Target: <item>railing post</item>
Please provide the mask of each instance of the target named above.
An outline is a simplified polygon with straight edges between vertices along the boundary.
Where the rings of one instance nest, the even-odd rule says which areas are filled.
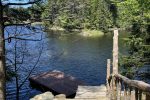
[[[118,34],[119,36],[118,31],[116,28],[114,31],[113,44],[113,74],[118,74]]]
[[[113,42],[113,75],[118,74],[118,37],[119,33],[118,35],[118,29],[114,29],[114,33]],[[118,93],[117,92],[117,84],[119,83],[115,82],[116,80],[113,76],[113,99],[116,100],[117,100]]]
[[[110,76],[110,72],[111,60],[109,59],[107,59],[107,75],[106,79],[107,85],[107,93],[110,94],[109,91],[110,93],[110,88],[108,80]]]
[[[146,100],[149,100],[150,99],[150,95],[146,94]]]

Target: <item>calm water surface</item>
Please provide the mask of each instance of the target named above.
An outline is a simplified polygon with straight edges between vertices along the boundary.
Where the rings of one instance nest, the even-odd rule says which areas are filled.
[[[26,49],[27,54],[26,52],[24,59],[23,64],[18,64],[18,71],[20,80],[19,82],[20,84],[23,80],[28,74],[29,70],[31,70],[33,66],[36,62],[39,56],[42,47],[42,54],[38,63],[33,73],[31,74],[36,74],[51,70],[59,70],[71,75],[83,81],[89,85],[98,85],[105,84],[106,72],[106,61],[108,58],[112,58],[112,39],[113,34],[108,34],[104,36],[92,38],[88,38],[76,35],[64,35],[58,36],[54,35],[50,35],[51,33],[38,32],[40,33],[39,34],[30,36],[26,36],[26,38],[35,39],[40,39],[41,37],[41,33],[42,33],[42,41],[18,41],[17,43],[18,47],[17,48],[17,52],[18,52],[22,51],[19,49],[23,48]],[[37,94],[42,93],[36,89],[32,89],[29,84],[29,81],[27,80],[20,90],[20,100],[27,100]],[[11,82],[7,82],[7,100],[15,100],[15,79],[11,79],[13,80]],[[10,59],[14,59],[14,53],[13,53],[15,41],[12,39],[11,43],[6,42],[6,46],[8,50],[8,54]],[[125,52],[125,48],[121,39],[119,39],[119,48],[121,53]],[[30,32],[26,29],[21,29],[19,26],[18,30],[22,30],[20,34]],[[6,29],[11,32],[9,34],[13,34],[14,27],[10,27]],[[121,34],[119,38],[124,37],[125,34],[121,33],[119,34]],[[20,55],[22,54],[18,55],[17,59],[20,60],[22,55]],[[54,33],[58,33],[60,32],[56,32]],[[7,34],[6,37],[8,36]]]

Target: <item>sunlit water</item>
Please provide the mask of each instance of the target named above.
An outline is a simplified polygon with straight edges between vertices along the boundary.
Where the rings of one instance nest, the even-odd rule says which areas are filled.
[[[18,82],[21,84],[35,64],[40,54],[40,53],[42,49],[42,53],[39,61],[36,67],[32,73],[32,75],[52,70],[59,70],[63,72],[71,75],[83,81],[84,82],[89,85],[98,85],[105,84],[106,78],[106,66],[107,62],[106,62],[108,58],[112,58],[112,54],[113,34],[107,34],[104,36],[92,38],[88,38],[76,35],[69,35],[71,33],[67,33],[68,35],[60,35],[62,36],[51,35],[50,36],[51,32],[47,33],[45,32],[39,32],[38,34],[29,36],[24,36],[24,38],[33,39],[38,40],[36,39],[41,39],[41,33],[42,33],[42,40],[40,41],[27,41],[23,40],[17,42],[17,50],[18,54],[22,49],[25,49],[25,54],[23,62],[23,64],[17,64],[18,67],[19,79],[22,79]],[[27,100],[37,94],[42,93],[36,89],[32,89],[29,84],[29,81],[27,80],[20,90],[20,100]],[[16,96],[15,79],[11,79],[13,80],[9,82],[7,82],[7,100],[15,100]],[[13,60],[14,62],[14,46],[15,42],[13,38],[9,44],[6,40],[7,56],[8,58]],[[120,32],[119,41],[119,49],[122,54],[125,50],[125,48],[121,39],[121,37],[124,37],[124,34]],[[16,27],[10,27],[6,29],[11,33],[9,34],[14,34],[15,28]],[[26,29],[18,27],[18,30],[22,29],[20,34],[27,33],[31,33]],[[22,54],[19,54],[17,58],[18,61],[20,61]],[[61,32],[54,32],[58,34]],[[6,37],[8,37],[8,34],[6,34]]]

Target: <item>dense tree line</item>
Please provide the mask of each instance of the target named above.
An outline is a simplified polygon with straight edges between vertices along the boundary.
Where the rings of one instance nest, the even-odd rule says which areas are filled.
[[[45,22],[49,27],[54,25],[62,27],[66,29],[75,29],[73,28],[79,29],[83,28],[92,29],[102,30],[104,31],[108,30],[108,28],[113,26],[113,22],[111,10],[110,11],[111,4],[105,0],[48,0],[48,2],[46,5],[46,9],[44,10],[43,17],[45,19],[49,19]]]
[[[40,3],[35,3],[37,4],[33,4],[33,5],[26,8],[21,6],[19,7],[6,7],[4,10],[4,16],[10,16],[8,19],[10,20],[6,22],[13,23],[25,21],[29,21],[34,20],[33,22],[37,21],[41,21],[42,15],[43,10],[44,12],[44,5]]]
[[[129,38],[125,39],[129,48],[129,56],[124,56],[122,62],[122,67],[126,70],[122,70],[124,74],[128,76],[129,77],[133,77],[138,68],[144,65],[145,64],[150,64],[150,22],[150,1],[148,0],[125,0],[127,1],[117,2],[116,1],[116,5],[118,9],[118,17],[117,22],[120,27],[124,27],[132,29],[130,31],[129,29],[130,34]]]
[[[42,17],[42,14],[45,8],[45,7],[44,3],[39,2],[35,4],[34,4],[30,7],[27,8],[27,12],[29,13],[31,19],[34,19],[36,21],[41,21]]]

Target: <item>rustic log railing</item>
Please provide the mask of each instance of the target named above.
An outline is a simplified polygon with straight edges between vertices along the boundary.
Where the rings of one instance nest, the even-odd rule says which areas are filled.
[[[111,65],[111,61],[109,58],[107,61],[107,78],[106,76],[107,92],[108,96],[110,99],[111,100],[150,100],[150,84],[148,84],[142,81],[128,79],[127,77],[123,76],[118,73],[118,34],[119,36],[118,31],[118,29],[114,29],[113,46],[113,61]]]
[[[107,82],[107,90],[109,98],[112,98],[109,100],[150,100],[150,84],[148,84],[142,81],[128,79],[128,78],[119,74],[110,74],[110,68],[111,70],[110,64],[110,60],[107,60],[107,80],[106,78]]]

